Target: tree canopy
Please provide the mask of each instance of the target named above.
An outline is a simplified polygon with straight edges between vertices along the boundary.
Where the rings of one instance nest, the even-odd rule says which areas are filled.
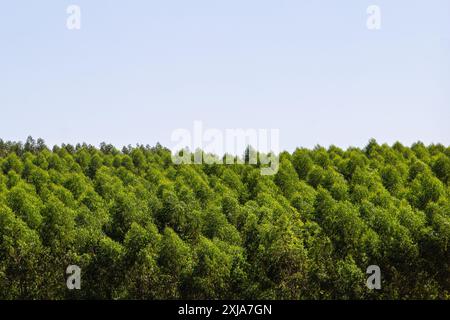
[[[397,142],[391,146],[371,140],[365,148],[316,147],[312,149],[298,148],[292,153],[284,152],[279,155],[279,171],[274,175],[260,175],[260,164],[174,164],[169,150],[161,146],[128,146],[120,150],[103,142],[99,148],[84,144],[47,147],[42,139],[29,138],[24,144],[0,140],[0,299],[358,299],[450,299],[450,148],[437,144],[427,146],[419,142],[407,147]],[[69,265],[78,265],[83,273],[81,290],[67,290],[65,269]],[[381,290],[369,290],[366,286],[366,267],[377,264],[383,273]]]

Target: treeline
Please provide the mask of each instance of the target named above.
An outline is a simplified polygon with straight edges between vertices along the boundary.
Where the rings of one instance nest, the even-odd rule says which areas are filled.
[[[98,148],[86,144],[55,146],[50,150],[43,141],[30,138],[24,144],[0,141],[0,299],[208,299],[213,298],[236,299],[450,299],[450,148],[439,144],[426,146],[421,142],[408,147],[399,143],[389,146],[371,140],[365,148],[316,147],[312,150],[300,148],[291,154],[283,151],[279,156],[280,165],[277,175],[263,177],[257,165],[233,164],[174,165],[170,151],[160,145],[129,147],[118,150],[111,145],[103,144]],[[81,290],[67,290],[65,269],[69,265],[79,265],[82,271]],[[381,269],[382,286],[379,291],[366,288],[366,267],[377,264]]]

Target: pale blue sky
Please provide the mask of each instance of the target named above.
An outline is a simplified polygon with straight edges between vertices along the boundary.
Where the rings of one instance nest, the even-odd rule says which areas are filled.
[[[0,8],[0,139],[25,140],[28,135],[44,138],[48,144],[87,142],[97,145],[104,140],[118,146],[140,143],[153,145],[158,141],[169,147],[171,132],[178,128],[192,129],[194,120],[201,120],[207,128],[279,128],[281,149],[293,150],[297,146],[311,147],[315,145],[364,146],[371,137],[390,144],[397,140],[408,145],[416,141],[450,143],[450,0],[409,1],[403,0],[326,0],[213,0],[115,1],[111,0],[33,1],[2,1]],[[69,4],[80,5],[82,14],[81,31],[69,31],[66,27],[66,9]],[[377,4],[382,10],[381,31],[371,31],[366,28],[367,6]]]

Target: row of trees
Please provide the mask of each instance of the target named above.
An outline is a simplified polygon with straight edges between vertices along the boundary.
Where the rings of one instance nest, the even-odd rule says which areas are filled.
[[[318,146],[312,150],[299,148],[292,153],[283,152],[279,155],[280,165],[278,173],[272,176],[262,176],[257,165],[236,164],[232,165],[176,165],[172,163],[170,151],[159,145],[127,147],[119,151],[111,145],[103,144],[98,148],[86,144],[56,146],[51,150],[40,140],[29,138],[25,144],[0,141],[0,299],[129,299],[225,298],[272,299],[450,299],[450,148],[440,145],[380,145],[372,139],[364,149],[352,148],[345,150],[332,146],[327,149]],[[67,290],[65,268],[74,264],[82,269],[82,290]],[[369,290],[366,286],[366,268],[370,265],[379,265],[382,273],[382,290]]]

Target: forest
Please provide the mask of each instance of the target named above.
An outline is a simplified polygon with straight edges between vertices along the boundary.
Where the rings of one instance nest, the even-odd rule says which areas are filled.
[[[274,175],[261,175],[258,164],[228,164],[177,165],[172,162],[170,150],[162,146],[127,146],[120,150],[103,142],[99,147],[83,144],[48,147],[43,140],[29,137],[24,143],[0,140],[0,299],[311,299],[450,299],[450,147],[439,144],[426,145],[420,141],[407,147],[398,142],[392,145],[380,144],[372,138],[364,148],[351,147],[344,149],[335,146],[298,149],[279,153],[279,171]],[[70,264],[81,267],[81,290],[68,290],[66,269]],[[366,285],[368,265],[379,265],[381,272],[381,290],[369,290]],[[254,151],[250,146],[242,156],[243,161]]]

